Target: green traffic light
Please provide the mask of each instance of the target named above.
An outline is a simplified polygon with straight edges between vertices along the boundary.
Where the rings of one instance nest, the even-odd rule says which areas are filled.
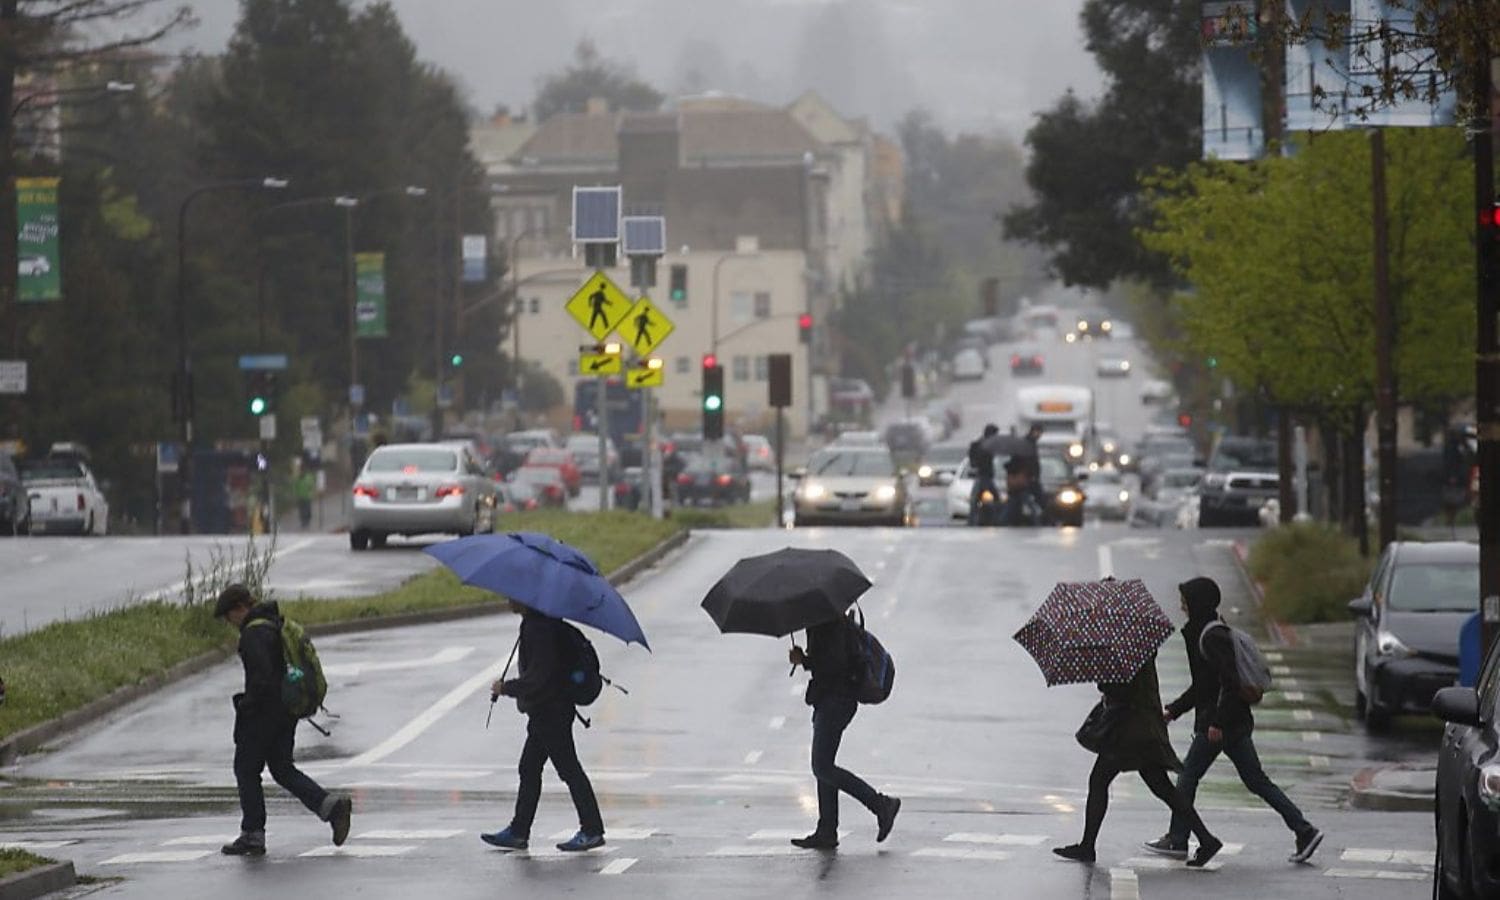
[[[456,353],[451,356],[450,361],[451,365],[456,368],[459,367],[463,364],[464,358],[461,354]]]
[[[1212,369],[1217,367],[1218,361],[1216,357],[1209,357],[1206,361],[1208,367]]]
[[[705,410],[712,412],[720,410],[723,404],[722,397],[715,395],[710,395],[704,398],[704,406]]]
[[[264,414],[268,407],[268,403],[265,397],[256,396],[252,398],[249,403],[249,410],[252,415],[259,416]]]
[[[674,301],[680,301],[684,300],[686,295],[684,290],[671,290],[671,299]]]

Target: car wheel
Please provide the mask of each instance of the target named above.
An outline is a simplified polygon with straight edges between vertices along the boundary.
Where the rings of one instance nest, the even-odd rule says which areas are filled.
[[[473,511],[473,516],[467,527],[458,531],[458,537],[466,537],[474,535],[478,531],[480,515],[477,508]]]
[[[384,549],[387,545],[388,535],[381,533],[375,533],[370,535],[370,544],[373,549]]]
[[[350,531],[349,537],[351,550],[356,551],[363,551],[368,548],[370,540],[370,536],[368,532],[362,530]]]
[[[1454,889],[1450,883],[1451,875],[1446,869],[1444,847],[1444,830],[1442,826],[1443,811],[1440,804],[1436,804],[1434,814],[1436,826],[1435,828],[1436,848],[1434,855],[1432,900],[1464,900],[1465,895],[1462,891]],[[1463,846],[1460,842],[1460,853]]]

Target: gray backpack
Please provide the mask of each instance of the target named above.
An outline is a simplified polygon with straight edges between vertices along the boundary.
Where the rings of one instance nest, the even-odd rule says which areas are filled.
[[[1205,627],[1200,635],[1199,648],[1200,654],[1208,658],[1204,641],[1212,629],[1223,628],[1228,630],[1239,683],[1239,695],[1246,703],[1254,705],[1259,703],[1272,684],[1272,675],[1266,659],[1251,637],[1243,631],[1217,620]]]

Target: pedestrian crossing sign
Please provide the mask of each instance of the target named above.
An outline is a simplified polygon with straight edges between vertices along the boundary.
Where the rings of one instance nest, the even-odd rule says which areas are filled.
[[[617,375],[622,372],[622,359],[619,354],[601,353],[585,353],[580,354],[579,367],[579,374],[585,376],[594,376]]]
[[[664,381],[664,371],[660,368],[632,368],[627,375],[627,387],[633,389],[640,389],[663,386]]]
[[[597,340],[602,340],[624,321],[631,308],[631,299],[613,283],[603,272],[595,272],[570,299],[565,306],[568,313]]]
[[[652,303],[648,297],[643,296],[631,307],[618,327],[621,335],[639,356],[647,356],[675,330],[675,324]]]

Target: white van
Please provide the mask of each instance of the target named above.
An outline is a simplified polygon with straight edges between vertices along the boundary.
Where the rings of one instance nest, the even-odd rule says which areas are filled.
[[[1032,425],[1040,425],[1042,432],[1038,445],[1042,453],[1059,455],[1073,465],[1083,464],[1088,458],[1093,422],[1093,394],[1090,388],[1067,385],[1043,385],[1020,388],[1016,393],[1016,407],[1021,431],[1029,430]]]

